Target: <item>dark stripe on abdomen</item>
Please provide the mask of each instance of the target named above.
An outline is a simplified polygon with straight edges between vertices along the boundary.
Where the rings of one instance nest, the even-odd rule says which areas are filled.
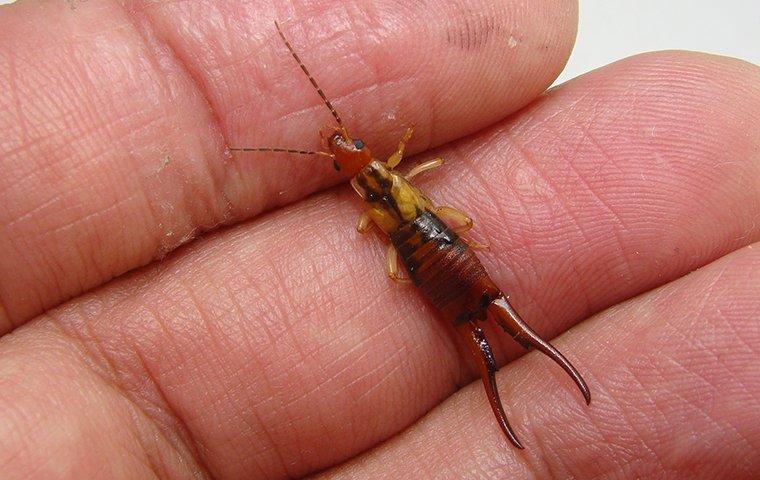
[[[408,272],[411,279],[427,298],[452,321],[457,323],[485,316],[485,308],[500,292],[490,279],[481,263],[467,245],[435,215],[429,212],[423,212],[413,221],[403,226],[391,236],[391,240]]]

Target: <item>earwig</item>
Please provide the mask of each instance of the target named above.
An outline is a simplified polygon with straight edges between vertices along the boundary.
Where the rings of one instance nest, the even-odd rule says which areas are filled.
[[[443,164],[442,158],[419,164],[406,175],[397,172],[396,168],[403,159],[406,145],[412,135],[413,127],[408,128],[394,153],[384,162],[374,158],[362,140],[351,138],[340,117],[284,35],[279,25],[275,23],[278,34],[321,98],[338,124],[326,141],[327,152],[281,148],[229,148],[234,151],[278,152],[331,157],[335,168],[351,175],[351,185],[364,202],[364,210],[357,225],[359,233],[367,233],[375,224],[390,240],[386,274],[399,283],[413,283],[455,328],[465,341],[475,360],[491,407],[502,431],[516,448],[524,448],[507,419],[498,392],[495,376],[497,368],[490,346],[478,323],[490,318],[524,348],[534,348],[552,359],[573,379],[588,405],[591,398],[588,386],[578,371],[559,351],[530,328],[511,305],[507,296],[496,286],[473,251],[484,246],[460,236],[472,228],[473,220],[459,210],[445,206],[436,206],[410,182],[412,177]],[[409,274],[406,278],[399,276],[399,261]]]

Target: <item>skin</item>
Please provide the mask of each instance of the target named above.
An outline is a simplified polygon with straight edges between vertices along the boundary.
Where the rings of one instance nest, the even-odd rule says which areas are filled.
[[[715,478],[751,479],[760,466],[760,243],[760,69],[740,61],[694,53],[664,52],[625,59],[539,96],[563,67],[574,40],[577,5],[566,1],[505,2],[461,1],[458,24],[434,1],[428,2],[423,28],[411,2],[125,2],[44,2],[29,0],[0,10],[0,163],[0,329],[0,470],[6,478],[355,478]],[[386,279],[383,242],[354,232],[360,201],[326,159],[225,155],[226,144],[318,148],[317,130],[331,118],[272,31],[276,17],[349,125],[381,159],[392,152],[407,123],[417,124],[409,165],[441,156],[448,164],[414,181],[435,203],[456,206],[475,218],[474,237],[491,245],[481,260],[526,319],[580,368],[594,394],[591,408],[585,406],[562,371],[534,352],[524,356],[509,338],[489,328],[505,408],[527,449],[521,453],[507,446],[491,415],[475,370],[453,332],[414,291]],[[503,33],[474,41],[491,18]],[[516,46],[504,49],[504,32],[512,32]]]

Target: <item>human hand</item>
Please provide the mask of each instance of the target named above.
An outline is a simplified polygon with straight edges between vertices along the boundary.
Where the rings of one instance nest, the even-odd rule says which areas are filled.
[[[287,478],[314,474],[326,478],[753,478],[760,439],[760,248],[760,144],[760,70],[737,60],[680,52],[650,54],[624,60],[540,95],[561,70],[573,44],[577,12],[575,1],[538,0],[531,2],[426,2],[316,2],[260,6],[231,2],[22,2],[0,10],[0,68],[7,88],[0,90],[0,214],[0,478]],[[488,331],[500,364],[499,381],[507,413],[528,450],[516,451],[500,434],[468,357],[415,289],[392,284],[383,273],[383,242],[354,232],[359,202],[324,159],[225,154],[226,145],[312,147],[330,116],[276,36],[277,18],[350,127],[383,159],[410,122],[418,126],[409,149],[425,159],[443,155],[448,164],[417,182],[432,198],[464,209],[474,217],[476,236],[492,245],[480,258],[526,319],[569,357],[589,381],[594,401],[587,408],[561,370],[538,354],[524,356],[506,335]]]

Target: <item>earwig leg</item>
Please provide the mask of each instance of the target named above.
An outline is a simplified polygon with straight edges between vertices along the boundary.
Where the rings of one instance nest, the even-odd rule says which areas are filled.
[[[521,318],[505,297],[500,297],[493,301],[488,307],[489,312],[494,316],[497,323],[519,343],[526,349],[534,347],[556,362],[573,380],[580,390],[587,404],[591,401],[590,392],[586,383],[575,367],[554,347],[548,342],[540,338]]]
[[[410,279],[399,276],[398,259],[398,255],[393,245],[389,245],[388,249],[387,258],[387,274],[393,281],[404,284],[412,283]]]
[[[425,162],[415,166],[410,172],[406,174],[405,179],[409,180],[417,175],[426,171],[440,167],[444,164],[444,159],[440,158],[437,158],[432,160]]]
[[[358,232],[362,234],[366,234],[374,225],[368,212],[364,211],[361,215],[357,223],[356,228]]]
[[[480,243],[468,238],[460,237],[462,241],[468,245],[471,249],[475,250],[479,250],[486,251],[490,250],[490,246],[489,245]],[[458,234],[460,233],[455,231],[456,233]]]
[[[480,375],[491,407],[503,432],[513,445],[521,450],[525,448],[518,439],[507,419],[499,396],[495,378],[496,366],[491,349],[486,339],[483,331],[472,322],[467,322],[456,326],[457,330],[461,333],[471,352],[477,364]]]
[[[435,214],[445,223],[449,224],[456,233],[463,233],[469,231],[474,225],[473,220],[466,214],[452,207],[444,206],[440,206],[435,209]]]
[[[410,139],[412,135],[414,128],[414,124],[413,126],[408,127],[404,135],[400,141],[397,149],[388,159],[386,163],[387,167],[390,169],[396,168],[403,158],[406,144]]]
[[[461,235],[467,232],[473,228],[474,224],[473,220],[467,215],[460,211],[452,207],[445,206],[441,206],[436,208],[435,212],[438,217],[442,219],[445,223],[449,223],[453,224],[452,229],[457,235]],[[489,250],[490,247],[486,244],[482,244],[467,238],[462,238],[463,241],[474,250]]]

